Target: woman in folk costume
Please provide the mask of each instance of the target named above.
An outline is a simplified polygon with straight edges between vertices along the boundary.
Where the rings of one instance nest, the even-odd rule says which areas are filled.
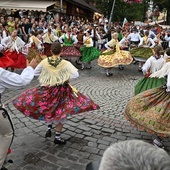
[[[71,28],[66,29],[66,31],[68,31],[59,38],[59,42],[63,45],[61,53],[61,57],[79,57],[77,58],[81,57],[81,53],[78,49],[77,47],[76,49],[76,43],[77,45],[78,41],[75,35],[72,34],[72,32]]]
[[[153,49],[156,44],[155,43],[153,39],[151,38],[149,38],[149,31],[145,31],[145,36],[141,38],[140,42],[137,48],[134,48],[130,50],[131,55],[134,57],[135,61],[139,61],[139,71],[142,71],[142,66],[148,58],[154,54]]]
[[[2,40],[1,44],[5,47],[5,51],[4,51],[3,55],[8,58],[8,57],[12,59],[14,61],[13,65],[8,66],[11,67],[13,71],[14,68],[25,68],[26,66],[26,57],[21,53],[21,49],[24,47],[25,43],[22,39],[17,36],[17,30],[14,30],[11,35],[3,39]]]
[[[7,68],[13,65],[14,65],[14,61],[9,57],[3,55],[4,47],[3,48],[2,44],[0,44],[0,67],[3,68]]]
[[[166,78],[167,81],[165,85],[163,86],[147,90],[139,94],[134,97],[128,102],[124,113],[126,118],[133,124],[134,124],[141,129],[143,129],[150,133],[155,134],[155,136],[153,136],[153,144],[155,145],[164,148],[161,137],[170,137],[170,113],[169,109],[170,105],[170,62],[168,62],[164,64],[164,65],[160,70],[150,75],[151,78]]]
[[[143,66],[142,69],[144,76],[144,78],[140,79],[136,86],[135,87],[135,95],[136,95],[146,90],[158,87],[165,84],[165,80],[164,78],[160,79],[156,78],[150,78],[149,76],[153,73],[161,69],[164,64],[166,61],[163,56],[164,52],[162,46],[160,45],[158,45],[154,47],[154,55],[153,55],[147,59],[147,60]]]
[[[52,56],[45,59],[36,67],[35,72],[35,76],[39,76],[40,86],[26,91],[21,94],[17,99],[13,101],[14,106],[22,113],[30,117],[38,120],[47,122],[49,124],[47,134],[46,132],[46,137],[51,137],[51,132],[52,124],[56,124],[56,135],[54,141],[55,144],[65,144],[66,142],[65,140],[61,139],[60,135],[62,130],[63,125],[66,121],[68,116],[69,116],[87,111],[94,110],[100,107],[92,101],[89,97],[85,96],[79,92],[73,87],[69,84],[69,80],[75,78],[79,77],[78,70],[70,62],[60,58],[61,50],[61,44],[56,42],[51,45],[51,50],[53,54]]]
[[[90,35],[90,31],[87,31],[86,34],[87,35],[83,37],[83,40],[84,46],[80,48],[80,50],[82,54],[82,56],[80,60],[82,61],[82,65],[81,69],[83,70],[85,67],[85,63],[86,63],[89,65],[85,68],[89,69],[92,68],[91,65],[91,61],[98,58],[101,52],[95,47],[93,47],[93,41]]]
[[[49,56],[47,57],[52,56],[52,53],[50,49],[51,49],[51,45],[54,44],[52,43],[58,41],[58,37],[54,35],[51,29],[52,28],[48,28],[47,32],[42,36],[43,40],[44,50],[44,55]]]
[[[129,65],[133,60],[132,56],[131,55],[128,51],[122,50],[120,50],[118,39],[118,35],[117,33],[113,33],[113,38],[109,42],[105,44],[105,46],[107,49],[99,56],[98,63],[99,66],[106,68],[106,76],[112,76],[112,72],[111,74],[110,71],[113,67],[121,65]]]
[[[43,55],[42,56],[43,44],[36,36],[36,33],[33,31],[30,32],[30,37],[28,43],[28,44],[24,47],[28,49],[27,53],[26,56],[27,54],[27,58],[30,62],[34,57],[36,59],[39,64],[41,60],[47,56]]]

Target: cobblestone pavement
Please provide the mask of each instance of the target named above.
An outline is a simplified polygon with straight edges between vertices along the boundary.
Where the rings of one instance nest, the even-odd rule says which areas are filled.
[[[142,139],[151,142],[151,135],[144,131],[140,131],[126,120],[122,114],[127,102],[133,95],[134,86],[142,76],[142,73],[137,71],[138,66],[132,64],[128,66],[125,66],[124,70],[120,70],[117,68],[113,68],[113,77],[106,77],[104,73],[104,69],[96,65],[96,61],[94,61],[92,70],[79,70],[80,76],[78,79],[71,82],[79,91],[91,97],[94,101],[100,105],[100,109],[93,111],[84,113],[70,118],[64,126],[62,136],[63,138],[69,140],[65,146],[54,145],[53,143],[55,132],[53,129],[53,137],[48,139],[44,138],[47,128],[45,124],[26,117],[17,111],[14,107],[11,102],[23,90],[6,90],[3,96],[3,100],[6,104],[6,108],[10,111],[12,116],[15,127],[15,136],[12,148],[12,153],[8,158],[13,159],[14,163],[5,165],[11,170],[85,170],[86,164],[93,160],[100,160],[105,149],[113,143],[131,139]],[[164,143],[168,152],[170,152],[170,139],[164,139]],[[30,88],[36,86],[38,83],[35,78],[30,85],[25,88]],[[77,67],[81,66],[76,65]]]

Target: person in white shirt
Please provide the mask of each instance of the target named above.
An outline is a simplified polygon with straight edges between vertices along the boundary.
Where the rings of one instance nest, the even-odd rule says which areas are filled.
[[[141,40],[141,37],[136,27],[134,29],[133,27],[133,32],[128,35],[127,38],[129,41],[130,39],[130,43],[136,45],[137,47]]]
[[[22,88],[30,83],[34,76],[34,68],[35,68],[37,64],[35,59],[34,59],[29,63],[28,63],[26,68],[24,69],[20,75],[16,73],[12,72],[9,71],[2,68],[0,68],[0,96],[1,96],[3,92],[6,88],[9,89],[18,89]],[[4,107],[0,97],[0,136],[1,136],[0,141],[0,170],[7,170],[3,165],[7,155],[8,150],[10,147],[12,143],[14,135],[14,129],[11,117],[10,116],[10,115]]]
[[[163,65],[164,65],[166,61],[163,56],[164,52],[162,46],[159,45],[159,46],[154,47],[154,54],[146,60],[146,61],[142,68],[142,71],[144,75],[144,77],[140,79],[136,86],[135,87],[135,95],[136,95],[146,90],[150,89],[155,88],[164,84],[165,84],[165,79],[152,78],[148,77],[153,73],[161,69]]]
[[[164,38],[166,39],[164,40],[168,42],[168,47],[170,47],[170,31],[169,29],[166,33]]]
[[[156,146],[162,148],[164,148],[162,138],[169,138],[170,136],[170,116],[169,112],[170,98],[170,62],[166,62],[161,69],[153,73],[148,77],[158,79],[164,78],[166,81],[164,85],[151,89],[145,91],[135,96],[127,103],[124,113],[125,116],[132,124],[137,126],[140,130],[144,130],[153,135],[152,139],[152,143]],[[170,165],[168,164],[167,168],[161,168],[159,163],[158,165],[158,169],[164,169],[169,170]],[[161,155],[157,154],[158,158],[161,157],[159,156]],[[170,163],[169,159],[167,163]]]

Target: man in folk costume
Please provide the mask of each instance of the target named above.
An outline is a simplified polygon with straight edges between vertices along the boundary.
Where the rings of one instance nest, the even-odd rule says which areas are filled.
[[[127,39],[130,40],[130,43],[135,46],[138,46],[139,42],[140,44],[141,37],[136,27],[134,27],[133,30],[133,32],[128,35]]]
[[[3,167],[4,162],[6,158],[8,150],[10,147],[12,143],[14,136],[14,129],[11,117],[10,116],[10,115],[4,107],[1,100],[1,95],[6,88],[11,89],[18,89],[22,88],[28,84],[30,83],[34,76],[34,68],[35,68],[37,64],[35,59],[33,59],[27,66],[20,75],[8,71],[2,68],[0,68],[0,137],[1,135],[0,142],[0,170],[7,170],[7,168]]]

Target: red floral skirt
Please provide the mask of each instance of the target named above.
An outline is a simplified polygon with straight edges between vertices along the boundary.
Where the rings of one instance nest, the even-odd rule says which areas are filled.
[[[65,119],[69,116],[77,114],[88,111],[99,109],[99,106],[93,102],[90,98],[84,95],[79,92],[75,93],[69,84],[65,84],[65,85],[49,87],[47,86],[42,86],[31,89],[28,90],[24,92],[17,98],[13,101],[14,106],[22,113],[31,118],[36,119],[41,121],[52,122],[60,122],[60,120]]]
[[[62,49],[61,53],[61,57],[81,57],[81,52],[78,50],[79,49],[74,46],[63,46]]]

